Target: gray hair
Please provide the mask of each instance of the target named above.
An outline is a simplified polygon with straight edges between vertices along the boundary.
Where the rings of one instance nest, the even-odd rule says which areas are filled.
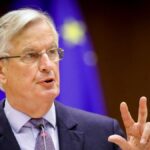
[[[43,20],[48,23],[48,24],[50,27],[54,32],[56,36],[57,44],[58,42],[58,34],[56,30],[53,22],[49,15],[42,11],[29,8],[23,8],[25,9],[20,9],[11,11],[7,13],[3,16],[0,19],[0,54],[4,53],[8,51],[11,45],[10,44],[10,40],[17,34],[28,24],[31,22],[38,20]]]

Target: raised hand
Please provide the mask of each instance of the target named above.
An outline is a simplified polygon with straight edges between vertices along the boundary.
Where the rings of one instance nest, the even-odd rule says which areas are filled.
[[[109,136],[108,141],[112,142],[116,144],[123,150],[150,150],[150,122],[146,122],[148,113],[147,106],[147,101],[146,97],[141,97],[139,103],[138,118],[137,122],[134,121],[128,109],[128,107],[126,103],[124,102],[123,101],[120,105],[121,116],[126,130],[127,138],[128,139],[125,139],[122,137],[118,135],[113,135]]]

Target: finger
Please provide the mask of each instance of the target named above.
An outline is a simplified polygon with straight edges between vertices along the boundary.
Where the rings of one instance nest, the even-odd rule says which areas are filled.
[[[140,98],[139,104],[138,117],[138,121],[140,124],[144,124],[145,123],[147,119],[147,114],[148,116],[147,112],[148,114],[147,109],[147,101],[146,96],[145,98],[144,96]]]
[[[124,102],[123,101],[120,105],[120,109],[123,122],[126,129],[132,127],[133,124],[135,123],[128,109],[128,107],[126,103]]]
[[[150,122],[147,122],[145,125],[141,138],[140,142],[141,144],[145,144],[149,141],[150,133]]]
[[[127,139],[125,139],[119,135],[112,135],[108,137],[108,141],[114,143],[120,147],[121,149],[122,150],[129,150],[130,149],[130,145],[129,144],[126,140]]]

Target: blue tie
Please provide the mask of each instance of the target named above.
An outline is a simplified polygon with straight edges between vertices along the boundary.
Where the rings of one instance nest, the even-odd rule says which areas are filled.
[[[39,133],[36,139],[36,141],[35,150],[55,150],[53,142],[51,137],[46,130],[45,127],[48,123],[47,121],[42,118],[38,118],[40,119],[31,119],[30,122],[33,126],[39,129]]]

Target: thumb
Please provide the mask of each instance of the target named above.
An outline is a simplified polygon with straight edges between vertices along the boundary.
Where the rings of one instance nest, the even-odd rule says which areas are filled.
[[[108,137],[108,141],[114,143],[119,146],[122,150],[130,150],[130,147],[127,141],[125,140],[127,139],[125,139],[119,135],[112,135]]]

